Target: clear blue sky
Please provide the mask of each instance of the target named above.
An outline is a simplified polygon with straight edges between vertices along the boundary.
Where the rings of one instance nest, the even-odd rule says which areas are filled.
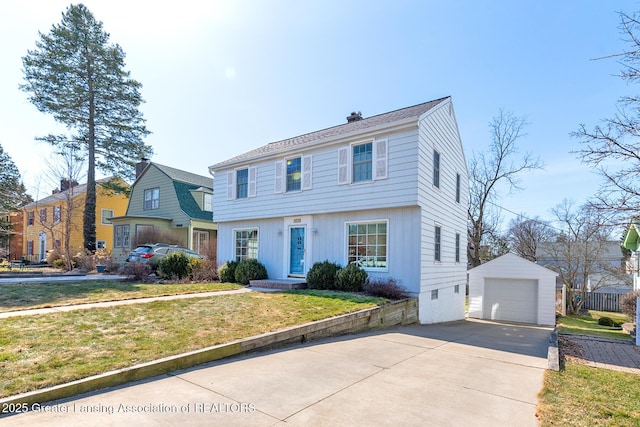
[[[591,60],[621,52],[627,47],[620,32],[618,11],[632,12],[640,7],[637,1],[479,0],[358,1],[338,0],[191,1],[169,2],[88,0],[84,3],[127,54],[126,67],[143,85],[142,94],[146,101],[142,108],[151,134],[145,141],[154,147],[153,161],[207,176],[208,166],[267,143],[344,123],[349,112],[359,110],[367,117],[445,96],[452,96],[467,158],[489,146],[489,121],[502,109],[528,119],[527,135],[519,143],[521,150],[537,154],[546,165],[545,170],[522,177],[524,190],[514,195],[502,194],[501,204],[510,211],[548,218],[550,209],[566,198],[582,203],[597,190],[600,180],[570,152],[580,147],[569,135],[582,123],[591,127],[615,113],[618,97],[639,92],[617,77],[621,67],[615,59]],[[34,137],[57,131],[52,118],[37,111],[18,88],[23,79],[21,58],[35,46],[39,31],[47,33],[70,3],[56,0],[5,0],[0,3],[0,144],[12,156],[32,194],[48,194],[51,188],[41,180],[43,161],[50,151],[46,145],[34,141]]]

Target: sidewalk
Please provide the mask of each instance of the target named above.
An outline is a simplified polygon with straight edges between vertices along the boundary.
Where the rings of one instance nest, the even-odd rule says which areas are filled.
[[[564,337],[579,345],[584,350],[581,358],[589,366],[640,375],[640,347],[636,347],[631,341],[611,339],[580,335],[564,335]]]
[[[0,313],[0,319],[4,319],[13,317],[54,313],[59,312],[67,312],[75,310],[108,307],[144,303],[155,301],[208,297],[209,296],[216,296],[257,291],[259,289],[244,288],[235,290],[206,292],[163,296],[111,301],[61,306],[33,309],[11,311]],[[260,289],[259,291],[269,291]]]

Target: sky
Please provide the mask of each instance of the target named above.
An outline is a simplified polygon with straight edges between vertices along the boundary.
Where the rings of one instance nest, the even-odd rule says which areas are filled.
[[[345,123],[350,111],[360,111],[367,117],[451,95],[467,160],[488,149],[491,138],[489,122],[502,110],[527,119],[526,134],[517,143],[521,154],[531,153],[545,163],[545,169],[522,175],[520,192],[510,193],[502,187],[499,200],[505,222],[517,214],[550,219],[550,210],[567,198],[579,205],[595,194],[602,180],[573,153],[581,146],[571,135],[582,123],[591,128],[614,115],[621,95],[636,95],[639,90],[619,78],[621,67],[615,58],[601,59],[624,51],[629,46],[620,30],[620,11],[629,13],[640,9],[639,1],[563,0],[250,0],[183,0],[179,2],[158,2],[131,0],[87,0],[83,2],[110,34],[110,42],[120,44],[126,55],[126,69],[143,85],[141,93],[145,101],[141,108],[151,133],[144,141],[153,147],[152,161],[207,176],[209,166],[265,144]],[[18,87],[24,81],[22,59],[39,39],[38,32],[48,33],[71,2],[55,0],[3,0],[0,4],[0,145],[13,158],[31,195],[39,199],[54,189],[44,177],[47,159],[51,158],[51,148],[34,138],[61,130],[52,117],[39,112]]]

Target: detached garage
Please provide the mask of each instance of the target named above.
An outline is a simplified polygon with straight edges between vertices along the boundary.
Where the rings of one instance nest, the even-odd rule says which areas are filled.
[[[510,253],[475,268],[469,270],[469,317],[483,319],[529,323],[543,325],[555,325],[555,285],[557,273]]]

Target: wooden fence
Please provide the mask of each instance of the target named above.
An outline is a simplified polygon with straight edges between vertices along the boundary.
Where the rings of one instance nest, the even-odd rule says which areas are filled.
[[[599,292],[590,292],[585,295],[586,300],[583,306],[584,309],[613,312],[621,312],[620,305],[620,298],[625,294]]]

